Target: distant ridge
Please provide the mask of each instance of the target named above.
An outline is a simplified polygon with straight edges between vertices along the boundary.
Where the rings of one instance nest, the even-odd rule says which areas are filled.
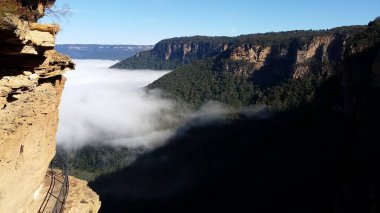
[[[56,45],[56,50],[75,59],[92,59],[115,60],[122,60],[133,56],[142,51],[147,51],[151,50],[154,46],[150,45],[111,45],[89,44],[62,44],[60,45]]]
[[[302,49],[303,45],[311,44],[313,39],[317,39],[323,37],[327,38],[332,36],[336,37],[337,35],[344,36],[352,35],[364,29],[366,26],[344,26],[326,30],[300,30],[262,33],[242,35],[234,37],[219,36],[203,36],[177,37],[163,40],[159,42],[149,51],[144,51],[130,58],[123,60],[112,66],[112,68],[131,69],[174,70],[188,64],[197,61],[216,57],[219,62],[230,59],[235,62],[239,61],[243,63],[248,62],[253,65],[261,61],[257,61],[258,57],[268,56],[272,56],[276,55],[280,57],[286,55],[291,56],[293,52],[286,52],[289,50],[296,50],[295,46]]]

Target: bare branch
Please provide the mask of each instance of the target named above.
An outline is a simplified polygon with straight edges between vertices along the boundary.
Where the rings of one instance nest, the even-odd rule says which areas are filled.
[[[66,18],[72,15],[72,12],[69,6],[65,5],[63,7],[59,8],[58,8],[55,6],[53,6],[49,8],[45,8],[45,15],[59,22],[63,19],[61,18]]]

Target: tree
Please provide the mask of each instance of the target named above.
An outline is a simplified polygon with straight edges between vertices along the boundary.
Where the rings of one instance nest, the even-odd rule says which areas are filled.
[[[53,6],[45,8],[45,12],[46,16],[47,16],[58,21],[59,21],[63,18],[70,16],[73,13],[68,5],[64,5],[63,7],[59,8],[53,5]]]

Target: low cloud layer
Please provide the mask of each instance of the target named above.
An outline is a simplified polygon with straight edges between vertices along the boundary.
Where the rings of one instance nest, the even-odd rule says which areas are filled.
[[[169,72],[166,71],[153,71],[145,70],[131,71],[112,69],[107,68],[118,61],[96,60],[76,60],[77,67],[75,71],[66,74],[67,80],[60,108],[60,119],[57,137],[57,143],[61,146],[68,149],[76,149],[86,145],[97,144],[120,145],[132,148],[140,147],[153,148],[162,144],[174,134],[186,132],[190,127],[207,125],[211,122],[219,122],[232,115],[255,116],[264,118],[268,116],[264,107],[255,106],[244,108],[231,108],[216,102],[211,101],[203,105],[198,111],[190,112],[174,101],[163,97],[159,90],[147,91],[142,88]]]
[[[175,109],[175,103],[167,99],[161,98],[159,91],[152,91],[148,93],[140,89],[167,73],[162,71],[126,71],[106,69],[117,61],[91,60],[76,60],[77,67],[75,71],[65,74],[68,79],[65,87],[60,108],[60,120],[57,138],[58,144],[68,148],[76,148],[93,143],[105,143],[119,145],[124,145],[129,147],[144,146],[154,146],[168,138],[173,133],[169,126],[176,121],[172,111]],[[169,128],[162,128],[166,126]]]

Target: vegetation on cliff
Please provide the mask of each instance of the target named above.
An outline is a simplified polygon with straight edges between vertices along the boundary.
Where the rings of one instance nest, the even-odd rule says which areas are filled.
[[[173,97],[190,104],[195,107],[198,107],[209,100],[219,101],[234,106],[242,106],[250,104],[256,95],[258,88],[249,83],[246,79],[240,78],[232,74],[219,74],[212,71],[213,63],[215,59],[206,59],[208,60],[193,62],[192,64],[186,65],[165,76],[154,82],[147,87],[150,89],[159,88],[170,93]]]
[[[271,53],[260,69],[255,69],[256,63],[252,63],[244,59],[236,60],[231,59],[232,52],[236,50],[236,45],[215,57],[195,61],[180,67],[149,85],[148,89],[160,88],[177,98],[197,108],[209,100],[215,100],[233,106],[244,106],[256,104],[263,104],[275,111],[290,109],[308,104],[313,100],[315,91],[320,84],[327,79],[334,76],[339,72],[341,61],[344,56],[345,46],[354,49],[366,49],[379,43],[379,20],[375,20],[366,27],[362,26],[344,27],[320,31],[298,31],[249,35],[237,37],[235,42],[244,46],[254,45],[271,47]],[[315,50],[315,55],[311,57],[306,55]],[[327,46],[322,44],[326,39],[330,42]],[[297,72],[301,72],[300,77],[295,77]],[[322,37],[327,35],[332,37]]]
[[[255,104],[264,105],[276,111],[289,109],[311,103],[318,80],[313,76],[306,77],[299,79],[288,79],[275,86],[266,88],[261,88],[248,79],[231,73],[223,73],[212,71],[213,65],[215,59],[207,59],[207,60],[195,62],[191,64],[181,67],[157,80],[148,86],[149,89],[159,88],[170,93],[172,97],[189,104],[194,108],[197,108],[211,100],[220,102],[235,107],[242,107]]]
[[[361,31],[355,35],[350,37],[348,40],[349,45],[348,52],[348,53],[353,52],[364,50],[375,46],[380,43],[380,17],[379,17],[369,23],[367,28]]]
[[[21,1],[13,0],[1,0],[0,5],[0,28],[2,24],[2,23],[1,19],[6,15],[4,14],[8,13],[20,16],[18,17],[25,20],[33,20],[35,15],[33,11],[29,8],[27,7],[23,7],[23,5],[19,2]]]
[[[263,104],[276,111],[289,109],[311,103],[317,85],[328,78],[335,75],[344,56],[344,51],[349,45],[345,45],[346,41],[354,50],[358,47],[367,48],[377,42],[378,30],[378,19],[366,26],[354,26],[315,31],[309,30],[244,35],[236,37],[206,37],[202,36],[167,39],[160,42],[150,51],[142,52],[113,66],[117,68],[136,69],[174,69],[174,71],[159,79],[147,87],[150,89],[161,88],[178,99],[188,103],[195,108],[210,100],[218,101],[235,107],[257,104]],[[264,47],[270,47],[268,55],[263,59],[257,57],[264,57],[260,51]]]

